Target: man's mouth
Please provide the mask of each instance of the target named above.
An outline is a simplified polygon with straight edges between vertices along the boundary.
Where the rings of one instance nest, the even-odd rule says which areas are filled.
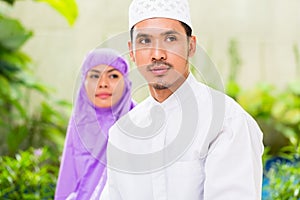
[[[165,75],[168,71],[169,70],[171,69],[171,65],[170,65],[166,63],[160,62],[162,63],[156,63],[151,65],[147,67],[147,70],[154,74],[156,76],[160,76]]]
[[[170,68],[171,67],[163,66],[156,66],[152,68],[150,68],[150,71],[155,75],[162,75],[166,73]]]

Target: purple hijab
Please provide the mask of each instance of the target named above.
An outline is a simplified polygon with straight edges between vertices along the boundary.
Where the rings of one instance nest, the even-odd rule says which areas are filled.
[[[82,65],[81,74],[81,82],[71,117],[69,122],[61,164],[56,188],[55,197],[56,200],[64,200],[72,193],[77,195],[72,199],[90,199],[96,187],[99,194],[101,193],[106,182],[106,149],[108,138],[108,130],[118,119],[134,107],[134,104],[131,98],[131,83],[128,77],[128,64],[125,59],[121,57],[119,53],[111,49],[95,49],[88,53]],[[92,68],[100,64],[104,64],[114,67],[123,74],[125,85],[123,95],[119,101],[110,108],[100,108],[94,106],[87,96],[84,84],[87,72]]]

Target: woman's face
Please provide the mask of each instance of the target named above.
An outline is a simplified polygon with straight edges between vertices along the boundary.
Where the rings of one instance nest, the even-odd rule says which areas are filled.
[[[86,76],[85,83],[85,87],[88,97],[93,104],[97,107],[106,108],[111,107],[117,103],[121,99],[123,92],[125,86],[123,76],[118,70],[113,67],[105,65],[99,65],[94,67],[89,70]]]

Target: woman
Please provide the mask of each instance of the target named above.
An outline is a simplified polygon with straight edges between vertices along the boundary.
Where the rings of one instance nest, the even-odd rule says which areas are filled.
[[[109,128],[122,116],[135,106],[131,98],[131,83],[128,78],[128,65],[125,59],[120,56],[117,52],[111,49],[96,49],[88,53],[83,63],[81,73],[81,82],[74,108],[69,124],[65,143],[55,195],[55,199],[91,199],[95,189],[99,195],[100,194],[106,182],[106,151],[108,132]]]

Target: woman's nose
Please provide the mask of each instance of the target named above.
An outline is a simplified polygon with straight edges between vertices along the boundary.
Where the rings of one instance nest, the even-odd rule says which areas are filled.
[[[98,84],[99,88],[108,88],[109,84],[107,78],[102,76],[101,75],[99,82],[99,86]]]

